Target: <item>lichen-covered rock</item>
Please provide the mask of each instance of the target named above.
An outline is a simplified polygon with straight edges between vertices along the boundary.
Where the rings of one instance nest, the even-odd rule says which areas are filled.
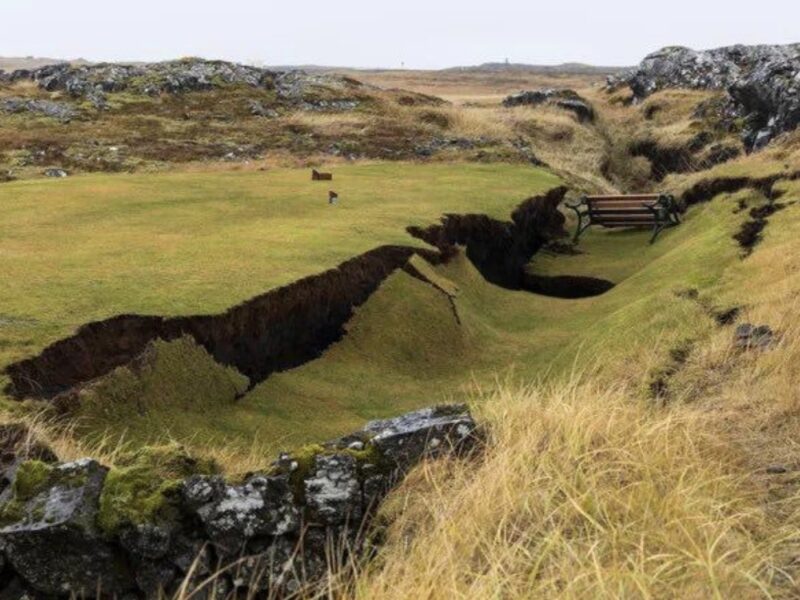
[[[356,459],[351,455],[343,452],[329,455],[322,454],[315,457],[313,468],[304,480],[306,503],[313,519],[327,525],[343,524],[347,522],[360,523],[362,515],[362,496]]]
[[[368,521],[381,499],[402,474],[422,459],[468,448],[476,433],[476,426],[464,405],[426,408],[394,419],[371,422],[361,430],[329,442],[282,454],[268,471],[248,477],[243,483],[229,484],[220,476],[208,474],[211,466],[184,454],[178,446],[144,448],[128,458],[122,457],[111,471],[89,459],[61,465],[30,459],[8,471],[8,490],[0,499],[0,566],[6,561],[3,573],[4,591],[20,596],[28,591],[55,597],[93,595],[99,587],[104,595],[172,596],[184,581],[189,594],[199,598],[222,598],[238,592],[241,596],[290,594],[323,579],[331,567],[362,547]],[[19,431],[7,430],[9,452],[21,452]],[[214,586],[203,584],[222,567],[226,569]],[[38,457],[54,459],[44,448]]]
[[[476,425],[465,405],[450,405],[422,409],[393,419],[372,421],[363,430],[371,435],[370,440],[385,458],[390,460],[401,469],[406,469],[414,465],[424,456],[435,456],[458,449],[471,442],[477,432]]]
[[[21,486],[24,464],[19,470],[15,482],[17,493],[15,499],[3,506],[4,520],[13,522],[0,530],[0,535],[7,559],[16,573],[34,589],[44,594],[61,595],[91,595],[100,587],[106,594],[121,593],[132,588],[134,582],[122,552],[103,540],[95,524],[99,497],[107,469],[93,460],[85,459],[41,470],[37,477]]]
[[[237,554],[248,539],[262,535],[279,536],[296,531],[299,527],[299,511],[294,502],[294,498],[286,476],[254,476],[241,486],[227,486],[215,489],[212,482],[196,479],[192,480],[185,489],[184,494],[192,503],[196,503],[198,498],[210,494],[210,500],[196,509],[196,513],[204,525],[210,540],[228,554]]]
[[[328,74],[311,74],[298,70],[283,72],[223,61],[209,61],[197,58],[188,58],[179,60],[137,65],[108,63],[76,66],[65,63],[50,65],[32,70],[22,70],[0,75],[0,81],[13,82],[32,79],[45,92],[63,91],[75,98],[86,98],[99,110],[107,109],[106,94],[122,92],[152,96],[163,94],[178,94],[224,88],[228,86],[244,86],[265,90],[273,90],[283,103],[295,105],[304,110],[324,110],[337,111],[352,110],[362,104],[357,92],[366,86],[352,79]],[[57,103],[43,101],[34,110],[51,112],[57,109]],[[272,116],[271,109],[265,108],[258,116]],[[21,109],[33,110],[23,105]]]
[[[0,109],[8,113],[19,113],[26,112],[56,119],[63,122],[68,122],[76,116],[77,112],[73,107],[66,103],[47,100],[15,98],[8,98],[0,102]]]
[[[275,110],[267,107],[261,102],[256,100],[250,100],[249,105],[250,111],[253,116],[256,116],[270,118],[275,118],[279,117],[279,113]]]
[[[730,104],[726,112],[744,120],[743,141],[749,149],[760,149],[780,133],[792,130],[800,123],[800,44],[782,45],[733,46],[704,51],[697,51],[683,47],[668,47],[647,56],[635,69],[609,78],[608,87],[614,90],[627,84],[637,101],[665,88],[677,88],[727,90]]]

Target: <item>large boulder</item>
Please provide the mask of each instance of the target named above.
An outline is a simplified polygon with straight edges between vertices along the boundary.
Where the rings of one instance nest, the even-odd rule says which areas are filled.
[[[697,51],[682,47],[668,47],[647,56],[638,67],[624,73],[610,77],[608,82],[609,90],[628,85],[633,93],[634,101],[639,101],[662,89],[675,88],[727,90],[730,105],[724,112],[744,120],[743,141],[748,149],[760,149],[781,133],[792,130],[800,123],[800,44],[783,45],[733,46],[703,51]]]

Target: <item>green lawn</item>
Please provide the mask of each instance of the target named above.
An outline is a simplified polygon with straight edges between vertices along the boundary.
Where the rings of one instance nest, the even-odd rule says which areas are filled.
[[[644,374],[672,348],[715,327],[704,307],[675,293],[693,287],[713,304],[729,266],[738,264],[738,249],[730,237],[745,216],[734,214],[735,198],[724,197],[691,209],[683,225],[661,235],[655,245],[648,245],[649,232],[589,231],[580,242],[581,254],[573,256],[539,254],[528,267],[535,273],[606,277],[618,285],[603,296],[578,300],[555,299],[502,289],[487,283],[463,256],[434,269],[438,286],[454,294],[457,318],[445,293],[400,271],[389,277],[347,325],[348,334],[320,358],[295,369],[272,376],[235,401],[236,383],[225,370],[209,365],[206,379],[195,371],[205,359],[182,347],[167,353],[144,383],[119,378],[127,392],[84,403],[79,430],[94,435],[110,432],[139,444],[172,436],[202,453],[212,446],[247,455],[255,448],[262,455],[307,442],[329,438],[360,426],[365,419],[393,415],[411,408],[466,398],[474,384],[489,384],[499,376],[529,380],[569,376],[575,365],[595,367],[611,381],[623,374]],[[0,269],[13,285],[3,290],[0,353],[4,361],[34,352],[84,322],[122,312],[178,314],[218,311],[267,289],[332,266],[353,255],[383,243],[416,243],[404,231],[405,225],[432,223],[442,212],[482,212],[503,218],[525,197],[558,183],[552,175],[528,168],[492,165],[374,165],[339,168],[333,186],[343,198],[339,206],[329,207],[324,199],[329,185],[310,183],[306,172],[286,171],[240,174],[175,174],[154,176],[88,177],[49,183],[24,183],[0,188],[0,197],[11,218],[0,226],[5,240]],[[221,390],[221,403],[202,397],[205,389]],[[146,397],[146,402],[122,409],[133,393]]]
[[[446,212],[479,212],[505,219],[521,200],[558,184],[556,177],[540,169],[500,165],[406,165],[394,164],[336,167],[334,182],[310,182],[310,170],[272,170],[267,172],[81,176],[62,180],[13,182],[0,186],[0,346],[0,368],[69,334],[81,324],[123,313],[170,315],[216,313],[270,289],[325,270],[381,244],[420,244],[405,232],[406,225],[429,225]],[[336,207],[327,204],[327,190],[335,189],[342,199]]]

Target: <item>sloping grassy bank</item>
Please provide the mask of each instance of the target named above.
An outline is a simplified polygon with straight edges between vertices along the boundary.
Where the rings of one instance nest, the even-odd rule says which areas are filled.
[[[482,412],[491,433],[483,459],[471,462],[448,461],[419,468],[385,508],[385,545],[374,562],[341,595],[360,598],[545,598],[796,598],[800,592],[796,557],[800,530],[799,452],[796,441],[800,431],[800,337],[796,320],[800,283],[797,269],[800,185],[795,180],[778,184],[785,207],[773,215],[753,253],[740,259],[735,241],[721,233],[743,215],[742,201],[751,209],[767,202],[758,190],[718,196],[694,214],[710,218],[703,229],[693,230],[692,215],[671,240],[686,233],[687,239],[628,278],[601,300],[606,303],[629,284],[646,293],[599,318],[598,325],[613,325],[602,342],[595,327],[586,328],[579,364],[570,378],[544,385],[504,383],[473,392],[473,405]],[[716,308],[740,307],[735,321],[769,325],[776,334],[766,350],[743,349],[735,344],[733,326],[714,322]],[[624,264],[608,262],[606,276],[625,275]],[[665,379],[654,397],[651,377],[654,370]],[[589,265],[590,254],[574,257],[573,265]],[[662,293],[647,297],[659,277],[663,282]],[[752,169],[761,171],[763,157],[752,158]],[[751,166],[745,160],[736,171],[748,173]],[[549,270],[571,258],[538,267]],[[646,335],[638,343],[637,328]]]

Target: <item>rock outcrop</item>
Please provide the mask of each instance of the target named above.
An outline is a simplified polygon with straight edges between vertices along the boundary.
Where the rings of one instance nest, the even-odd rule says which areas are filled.
[[[358,90],[366,86],[353,79],[325,74],[309,74],[303,71],[278,71],[221,61],[210,61],[194,58],[147,64],[121,64],[111,63],[87,65],[55,64],[32,70],[20,70],[0,75],[0,81],[11,82],[33,80],[42,90],[66,92],[72,98],[85,98],[100,110],[106,106],[106,94],[122,92],[145,95],[174,94],[215,89],[227,86],[244,86],[274,91],[277,97],[289,104],[296,104],[307,110],[352,110],[359,105]]]
[[[33,597],[108,596],[156,597],[162,592],[171,595],[187,580],[189,592],[215,572],[215,590],[224,596],[236,589],[244,596],[261,592],[278,595],[321,582],[329,569],[365,546],[368,520],[383,497],[405,472],[424,458],[469,451],[479,437],[477,426],[464,405],[450,405],[419,410],[394,419],[370,422],[363,430],[330,442],[281,455],[270,468],[231,484],[174,448],[172,452],[146,451],[132,462],[108,468],[90,459],[59,464],[45,451],[23,457],[19,444],[7,444],[2,473],[7,488],[0,500],[0,579],[6,592]],[[18,432],[8,430],[5,438],[18,441]],[[210,587],[199,591],[202,597],[212,597]]]
[[[580,122],[593,122],[595,118],[595,112],[590,103],[574,91],[570,89],[555,89],[548,88],[530,91],[523,91],[506,97],[503,101],[504,107],[525,106],[536,106],[544,104],[549,104],[574,113]]]
[[[9,113],[29,113],[48,117],[56,119],[62,122],[68,122],[76,116],[76,112],[74,108],[68,104],[55,101],[30,99],[16,98],[8,98],[0,102],[0,110]]]
[[[733,46],[704,51],[697,51],[682,47],[668,47],[647,56],[637,68],[609,78],[608,83],[610,90],[629,85],[636,102],[661,89],[676,88],[727,90],[729,104],[721,111],[729,118],[743,120],[742,139],[748,149],[760,149],[778,135],[794,129],[800,124],[800,44],[780,46]]]

